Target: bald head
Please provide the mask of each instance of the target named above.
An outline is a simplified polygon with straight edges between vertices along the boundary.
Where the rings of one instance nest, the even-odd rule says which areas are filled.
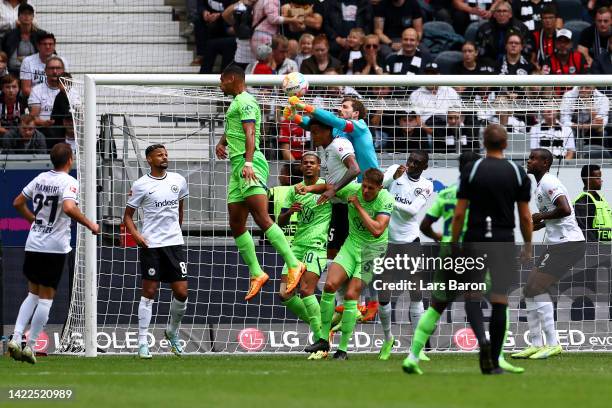
[[[507,142],[508,136],[506,131],[504,127],[496,124],[491,124],[485,128],[484,135],[484,145],[487,151],[503,151],[507,146]]]

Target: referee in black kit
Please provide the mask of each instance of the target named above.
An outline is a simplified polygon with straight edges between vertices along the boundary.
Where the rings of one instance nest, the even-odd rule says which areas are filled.
[[[467,210],[469,209],[467,229],[463,239],[466,256],[475,258],[483,256],[486,267],[482,270],[473,269],[468,281],[483,282],[487,268],[491,278],[490,298],[492,305],[492,312],[489,330],[491,343],[486,339],[483,318],[483,314],[480,306],[481,292],[468,292],[465,296],[465,306],[467,317],[480,346],[480,367],[483,374],[500,374],[504,372],[499,366],[498,359],[502,349],[506,328],[508,296],[507,290],[518,270],[514,240],[514,209],[517,202],[521,232],[525,243],[521,254],[523,259],[531,258],[532,221],[529,208],[530,194],[530,180],[523,168],[504,158],[503,152],[507,145],[507,132],[501,125],[489,125],[484,132],[484,144],[487,156],[468,165],[461,174],[460,183],[457,195],[458,199],[452,223],[452,242],[458,244]]]

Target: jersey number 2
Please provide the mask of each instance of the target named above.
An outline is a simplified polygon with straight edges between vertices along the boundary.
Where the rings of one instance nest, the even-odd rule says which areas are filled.
[[[36,206],[33,212],[36,217],[42,209],[43,205],[47,206],[51,205],[51,210],[49,214],[49,218],[47,224],[49,225],[53,224],[56,218],[58,208],[59,196],[48,196],[46,197],[42,194],[38,194],[33,197],[33,202]],[[40,224],[42,220],[37,219],[35,223]]]

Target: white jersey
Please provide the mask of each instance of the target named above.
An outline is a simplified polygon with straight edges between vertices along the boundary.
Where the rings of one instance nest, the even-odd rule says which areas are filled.
[[[71,218],[63,212],[63,201],[72,200],[78,203],[77,195],[78,191],[78,181],[67,173],[52,170],[40,174],[29,183],[21,192],[33,202],[33,211],[35,215],[35,221],[31,226],[26,243],[25,250],[36,252],[65,254],[71,251],[70,240],[70,234]]]
[[[183,176],[173,172],[166,172],[165,177],[157,178],[148,174],[140,178],[133,184],[127,205],[135,209],[143,207],[144,216],[142,234],[149,248],[154,248],[180,245],[184,244],[181,228],[179,222],[179,201],[183,199],[189,195],[187,182]]]
[[[407,243],[415,241],[420,235],[419,224],[416,215],[422,209],[433,192],[433,183],[429,180],[422,176],[416,180],[408,176],[406,172],[396,180],[392,180],[393,176],[399,165],[391,165],[385,173],[386,187],[393,197],[396,203],[396,206],[391,216],[389,224],[389,243]],[[400,208],[406,207],[410,207],[410,213]]]
[[[334,184],[340,181],[344,176],[348,170],[348,169],[343,162],[347,157],[352,155],[355,156],[355,152],[352,144],[347,138],[337,137],[324,149],[325,153],[325,161],[324,166],[326,170],[326,182],[330,184]]]
[[[28,104],[30,107],[35,106],[40,106],[40,112],[39,117],[44,120],[48,120],[50,119],[55,99],[60,90],[59,88],[53,88],[49,87],[47,83],[45,82],[40,84],[33,87],[30,95],[28,99]]]
[[[546,228],[546,241],[550,243],[559,243],[573,241],[584,241],[585,239],[582,231],[577,223],[573,207],[570,202],[571,214],[563,218],[548,220],[544,220]],[[569,203],[569,196],[566,187],[562,184],[558,178],[547,172],[538,183],[536,191],[537,208],[540,213],[551,211],[555,208],[554,201],[559,197],[564,195]]]
[[[45,68],[46,64],[40,58],[40,53],[35,53],[35,54],[28,56],[23,59],[20,70],[20,80],[28,80],[32,81],[32,86],[40,84],[46,82],[46,77]],[[65,72],[69,72],[69,70],[65,58],[60,57],[64,64],[64,68]]]

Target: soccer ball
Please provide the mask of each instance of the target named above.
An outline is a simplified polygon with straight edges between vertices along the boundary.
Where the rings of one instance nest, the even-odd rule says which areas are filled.
[[[304,75],[298,72],[293,72],[286,75],[283,80],[282,87],[285,93],[289,96],[296,96],[301,97],[305,95],[308,89],[309,84],[307,80]]]

